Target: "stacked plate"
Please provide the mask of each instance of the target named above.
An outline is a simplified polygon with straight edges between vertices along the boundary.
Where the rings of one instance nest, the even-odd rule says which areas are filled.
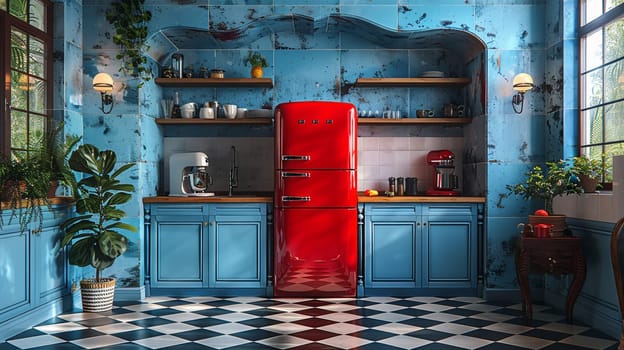
[[[426,71],[422,73],[421,77],[430,78],[440,78],[444,77],[444,72],[440,71]]]

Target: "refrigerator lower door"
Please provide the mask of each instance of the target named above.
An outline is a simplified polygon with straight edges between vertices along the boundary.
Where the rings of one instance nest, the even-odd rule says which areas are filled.
[[[357,208],[323,209],[276,208],[275,212],[274,267],[275,274],[274,297],[354,297],[356,293],[357,255]]]

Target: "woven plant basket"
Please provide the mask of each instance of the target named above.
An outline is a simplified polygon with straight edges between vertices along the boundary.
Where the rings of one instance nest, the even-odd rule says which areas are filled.
[[[99,283],[94,279],[86,279],[80,281],[82,303],[84,312],[100,312],[112,310],[116,280],[113,278],[101,278]]]
[[[562,237],[563,233],[567,228],[566,221],[565,223],[566,215],[553,215],[547,216],[529,215],[529,223],[533,226],[540,223],[553,225],[551,232],[551,237]]]

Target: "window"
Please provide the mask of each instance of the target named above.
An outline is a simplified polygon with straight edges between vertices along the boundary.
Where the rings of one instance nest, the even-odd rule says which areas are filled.
[[[579,33],[580,37],[580,153],[592,159],[600,159],[608,172],[602,182],[608,183],[612,182],[612,156],[624,154],[624,0],[580,0],[580,8],[581,12]]]
[[[0,153],[19,159],[29,157],[43,139],[51,119],[52,111],[52,40],[51,25],[52,3],[48,0],[0,0],[0,23],[3,29],[2,52],[0,63],[4,72],[0,78],[0,83],[5,87],[0,93],[4,104],[0,111],[0,121],[3,135],[0,139]]]

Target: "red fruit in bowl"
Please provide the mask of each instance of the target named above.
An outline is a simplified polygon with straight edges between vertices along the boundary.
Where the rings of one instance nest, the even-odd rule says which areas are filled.
[[[546,210],[542,209],[540,209],[535,211],[534,215],[541,216],[549,216],[549,214]]]

